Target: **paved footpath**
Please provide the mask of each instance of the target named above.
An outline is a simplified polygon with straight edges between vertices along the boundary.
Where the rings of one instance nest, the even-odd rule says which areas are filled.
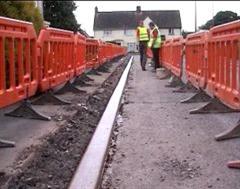
[[[111,168],[112,188],[127,189],[204,189],[208,188],[221,189],[240,189],[240,170],[228,169],[225,163],[229,160],[240,159],[240,139],[229,140],[222,142],[215,142],[214,136],[234,125],[240,117],[240,113],[205,115],[190,115],[188,111],[205,103],[189,104],[181,104],[179,101],[192,95],[192,93],[178,94],[172,93],[173,89],[164,87],[168,80],[159,80],[153,72],[147,66],[147,71],[142,72],[139,64],[139,56],[135,56],[135,60],[132,69],[129,83],[126,90],[126,97],[128,103],[124,105],[123,112],[123,126],[120,127],[117,142],[117,150]]]

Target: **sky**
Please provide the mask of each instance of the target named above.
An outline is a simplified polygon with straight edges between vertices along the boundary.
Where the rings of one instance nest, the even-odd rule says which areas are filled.
[[[195,1],[74,1],[78,7],[74,13],[79,24],[81,24],[81,28],[85,30],[88,34],[93,36],[93,26],[95,10],[95,6],[97,6],[99,12],[104,11],[123,11],[128,10],[132,11],[136,10],[136,6],[141,6],[141,10],[179,10],[181,18],[182,24],[182,29],[186,31],[194,31],[195,27]],[[204,24],[214,16],[217,12],[229,10],[234,12],[240,15],[240,1],[196,1],[197,11],[197,25],[198,27]]]

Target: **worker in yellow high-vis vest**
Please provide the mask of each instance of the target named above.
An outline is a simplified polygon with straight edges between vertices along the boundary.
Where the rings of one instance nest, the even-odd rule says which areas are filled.
[[[154,62],[155,64],[154,69],[155,67],[155,72],[157,68],[161,67],[159,61],[160,63],[159,59],[159,56],[161,44],[161,37],[158,27],[152,22],[149,23],[150,31],[150,40],[148,44],[148,47],[152,49]]]
[[[147,54],[146,56],[147,49],[147,45],[149,41],[150,37],[150,33],[148,29],[148,28],[143,25],[143,21],[142,20],[139,22],[139,26],[137,28],[137,39],[139,43],[139,47],[140,59],[142,70],[144,71],[146,70],[145,67],[147,60]]]

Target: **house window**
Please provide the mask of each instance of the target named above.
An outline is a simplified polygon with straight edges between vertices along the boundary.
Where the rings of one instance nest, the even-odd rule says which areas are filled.
[[[124,30],[124,35],[129,36],[133,36],[133,30]]]
[[[104,36],[109,36],[113,33],[112,32],[111,30],[104,30]]]
[[[173,28],[169,28],[169,33],[168,31],[169,35],[174,35],[174,29]]]
[[[128,52],[135,52],[136,46],[136,44],[134,43],[127,43]]]

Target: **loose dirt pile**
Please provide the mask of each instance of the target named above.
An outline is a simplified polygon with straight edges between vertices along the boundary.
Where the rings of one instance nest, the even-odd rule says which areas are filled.
[[[62,124],[60,128],[54,133],[46,137],[42,145],[37,148],[32,158],[21,167],[19,167],[16,174],[9,176],[8,182],[0,188],[17,189],[28,189],[32,188],[43,189],[62,189],[67,188],[73,175],[90,140],[112,94],[130,57],[129,55],[124,60],[101,86],[91,95],[85,94],[85,103],[82,102],[77,104],[71,105],[71,109],[77,110],[77,113],[72,116],[66,116],[61,118]],[[109,66],[109,63],[104,69]]]

